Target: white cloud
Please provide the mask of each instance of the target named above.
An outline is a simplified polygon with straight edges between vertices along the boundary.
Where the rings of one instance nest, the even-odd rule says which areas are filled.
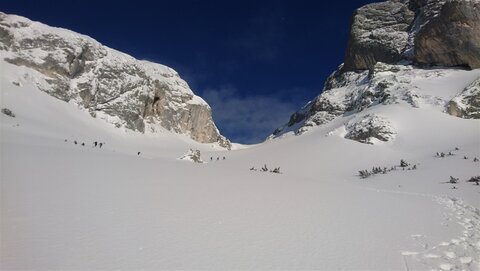
[[[280,92],[273,96],[267,96],[259,95],[242,97],[238,91],[232,86],[225,86],[218,89],[206,89],[201,96],[209,103],[212,109],[215,122],[223,134],[235,142],[246,143],[257,143],[263,141],[266,137],[272,133],[274,129],[286,123],[292,113],[299,109],[300,104],[307,101],[293,101],[291,92]]]

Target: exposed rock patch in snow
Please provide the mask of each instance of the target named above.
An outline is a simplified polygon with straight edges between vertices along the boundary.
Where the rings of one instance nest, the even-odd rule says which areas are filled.
[[[346,132],[345,138],[357,141],[362,143],[373,144],[375,139],[386,142],[394,139],[396,132],[391,123],[387,119],[377,115],[371,114],[362,117],[358,120],[353,120],[346,124]]]
[[[448,104],[447,111],[451,115],[464,118],[469,118],[480,119],[480,78],[478,78],[450,101]]]
[[[200,150],[197,150],[191,149],[186,153],[178,159],[188,161],[196,163],[203,163],[203,161],[201,158],[201,154]]]

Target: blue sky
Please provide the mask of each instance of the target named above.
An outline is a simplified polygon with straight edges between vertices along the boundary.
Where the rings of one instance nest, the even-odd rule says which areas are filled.
[[[54,26],[66,28],[91,36],[105,45],[127,53],[139,59],[145,59],[167,65],[175,69],[189,84],[195,93],[203,97],[212,107],[214,119],[221,132],[233,141],[244,143],[259,143],[277,127],[287,122],[290,114],[320,93],[325,79],[343,61],[347,40],[351,15],[356,8],[375,1],[369,0],[319,1],[286,0],[242,1],[181,0],[159,1],[133,1],[115,0],[96,1],[2,0],[0,11],[24,16]]]

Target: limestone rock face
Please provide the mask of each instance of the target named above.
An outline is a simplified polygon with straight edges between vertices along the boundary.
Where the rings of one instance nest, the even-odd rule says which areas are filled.
[[[349,40],[344,65],[342,71],[354,71],[370,69],[378,62],[382,62],[390,64],[395,64],[401,61],[407,61],[423,65],[460,66],[467,66],[473,69],[480,67],[480,2],[476,0],[390,0],[388,1],[366,5],[356,10],[352,18]]]
[[[128,55],[104,46],[91,38],[68,30],[52,27],[17,16],[0,13],[0,59],[11,64],[28,67],[38,72],[38,87],[43,91],[63,101],[76,104],[87,109],[92,116],[102,118],[118,127],[123,127],[141,132],[154,132],[165,129],[181,134],[184,134],[201,143],[212,143],[217,142],[224,147],[230,148],[230,142],[220,134],[213,121],[209,105],[202,99],[194,94],[185,81],[171,68],[150,62],[138,60]]]
[[[480,1],[474,1],[456,0],[446,2],[442,8],[439,15],[428,22],[418,33],[415,38],[415,61],[424,64],[430,64],[448,66],[468,66],[473,69],[480,68]]]
[[[387,1],[385,2],[375,3],[364,6],[355,11],[352,20],[349,41],[346,54],[344,68],[347,71],[368,69],[378,62],[395,63],[402,59],[402,53],[408,43],[409,36],[408,31],[415,17],[415,13],[409,9],[408,4],[401,1]]]
[[[480,119],[480,77],[471,84],[449,102],[447,108],[447,112],[452,115],[463,118],[467,118]]]

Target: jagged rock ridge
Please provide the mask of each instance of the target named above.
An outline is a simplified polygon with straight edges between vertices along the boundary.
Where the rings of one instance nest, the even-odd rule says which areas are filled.
[[[118,126],[142,132],[155,132],[162,128],[186,135],[199,142],[206,143],[218,142],[223,147],[230,148],[230,142],[220,134],[212,119],[211,110],[207,103],[193,93],[186,82],[171,68],[146,61],[140,61],[130,56],[107,47],[89,37],[68,30],[52,27],[17,16],[0,13],[0,50],[1,58],[12,64],[29,67],[39,72],[38,88],[63,101],[77,104],[89,110],[92,116],[100,117]]]

